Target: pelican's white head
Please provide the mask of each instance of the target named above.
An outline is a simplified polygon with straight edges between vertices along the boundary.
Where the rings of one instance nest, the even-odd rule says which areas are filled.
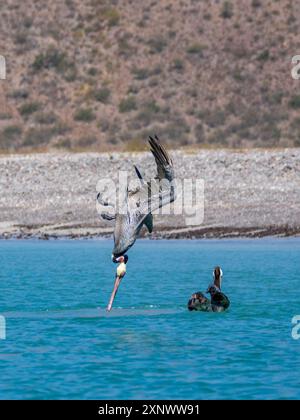
[[[216,266],[214,269],[213,273],[214,285],[220,289],[221,291],[221,286],[222,282],[223,272],[221,268],[222,267]]]

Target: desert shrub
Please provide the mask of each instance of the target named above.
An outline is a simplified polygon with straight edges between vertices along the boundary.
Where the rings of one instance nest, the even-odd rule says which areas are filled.
[[[290,100],[289,103],[289,107],[293,108],[294,109],[299,109],[300,107],[300,95],[293,95]]]
[[[138,129],[149,125],[152,121],[152,115],[148,113],[143,110],[141,110],[135,117],[135,119],[131,122],[130,127],[130,128],[134,129]]]
[[[109,26],[117,26],[120,20],[120,15],[119,11],[115,8],[109,8],[105,10],[104,9],[103,16],[107,21]]]
[[[190,116],[197,116],[197,111],[194,106],[195,105],[192,105],[186,109],[186,114]]]
[[[96,76],[98,72],[97,68],[93,67],[90,67],[88,70],[88,75],[91,76]]]
[[[271,109],[268,111],[263,112],[261,115],[261,121],[266,124],[273,125],[271,124],[275,124],[280,121],[288,119],[288,114],[284,112],[285,111],[280,108],[278,109]]]
[[[102,118],[97,125],[99,129],[103,132],[105,132],[109,130],[110,126],[110,121],[108,119],[104,118]]]
[[[24,45],[27,43],[27,34],[25,32],[21,31],[15,34],[14,39],[15,44]]]
[[[112,145],[114,146],[118,144],[119,142],[117,138],[111,135],[110,134],[107,138],[107,142]]]
[[[280,128],[276,126],[274,127],[272,127],[272,135],[271,139],[275,140],[277,144],[281,138],[282,133]]]
[[[229,143],[228,142],[226,138],[226,134],[223,129],[218,129],[216,130],[215,130],[209,135],[207,139],[207,143],[213,145],[221,145],[225,146]]]
[[[40,106],[40,103],[38,102],[29,102],[25,103],[19,107],[19,113],[25,118],[29,116],[39,110]]]
[[[25,133],[25,136],[23,142],[23,146],[33,146],[31,147],[42,145],[48,143],[53,136],[54,135],[51,129],[47,129],[31,128]]]
[[[239,128],[238,133],[237,131],[238,138],[242,140],[246,139],[250,140],[253,139],[253,133],[250,128],[245,127],[242,125],[240,125]]]
[[[158,65],[157,65],[151,69],[145,68],[138,68],[134,67],[132,71],[136,80],[144,80],[152,76],[156,76],[161,74],[163,70],[162,66]]]
[[[65,53],[61,52],[55,48],[51,47],[45,52],[39,53],[35,58],[32,66],[35,71],[39,71],[43,69],[47,69],[51,68],[62,69],[66,66],[66,57]]]
[[[119,118],[116,118],[112,121],[110,121],[108,130],[107,137],[108,142],[114,145],[119,143],[119,134],[121,130],[121,122]]]
[[[187,53],[196,55],[201,56],[203,55],[203,52],[206,47],[203,45],[199,43],[192,43],[187,49]]]
[[[193,86],[189,88],[187,88],[185,92],[188,97],[196,99],[198,96],[198,92],[197,87]]]
[[[53,135],[62,135],[70,131],[72,129],[69,126],[64,123],[59,122],[51,127],[51,128]]]
[[[93,97],[94,95],[95,100],[96,100],[103,103],[107,103],[109,98],[111,94],[111,92],[109,88],[107,87],[103,87],[96,90],[95,91]]]
[[[164,126],[163,132],[165,136],[166,136],[170,139],[172,139],[179,142],[185,142],[185,137],[190,131],[190,127],[182,117],[178,116],[178,118]]]
[[[263,99],[270,105],[280,105],[284,96],[284,92],[280,91],[276,91],[278,92],[268,92],[267,94],[263,95]]]
[[[0,120],[9,120],[13,117],[12,116],[10,113],[6,112],[0,112]]]
[[[13,125],[5,127],[3,131],[2,132],[3,135],[9,139],[14,139],[21,135],[22,131],[21,127],[20,127],[16,125]]]
[[[120,103],[119,104],[119,111],[122,113],[130,112],[131,111],[137,109],[137,105],[136,100],[133,96],[129,96],[129,97],[122,99]]]
[[[259,137],[264,143],[271,146],[272,145],[276,145],[279,141],[281,137],[281,131],[276,125],[272,124],[265,124],[260,127]]]
[[[30,128],[26,131],[23,143],[23,146],[27,146],[34,147],[41,146],[47,144],[54,137],[63,135],[70,131],[70,127],[61,123],[59,123],[52,126],[46,127],[34,127]]]
[[[28,29],[32,26],[33,22],[33,17],[29,16],[25,16],[23,22],[23,26],[27,29]]]
[[[91,146],[97,142],[97,138],[94,136],[85,136],[80,138],[79,138],[76,143],[77,145],[78,146],[82,148],[86,148]]]
[[[291,127],[294,128],[300,129],[300,117],[295,117],[297,118],[294,118],[291,124]]]
[[[196,142],[199,143],[204,143],[205,141],[205,134],[203,124],[199,123],[195,126],[195,132]]]
[[[118,53],[122,56],[126,58],[128,58],[133,54],[134,50],[134,49],[130,44],[126,38],[123,38],[118,41]]]
[[[205,118],[205,123],[211,127],[216,127],[224,124],[226,120],[226,112],[221,109],[217,109],[208,113]]]
[[[222,6],[221,13],[221,17],[223,17],[225,19],[230,19],[233,15],[233,4],[229,1],[224,1],[223,5]]]
[[[243,125],[247,127],[254,127],[258,125],[261,121],[261,114],[259,110],[260,109],[251,108],[249,109],[248,109],[242,114],[241,119]]]
[[[175,30],[172,30],[168,31],[168,36],[171,40],[172,39],[176,38],[177,32]]]
[[[96,118],[94,113],[93,113],[92,109],[88,108],[79,108],[74,114],[74,119],[75,121],[86,122],[90,122],[94,120]]]
[[[162,36],[157,36],[153,38],[151,38],[148,42],[148,44],[150,48],[149,52],[152,54],[159,53],[161,53],[166,46],[167,44],[165,40]]]
[[[252,55],[252,51],[243,43],[239,43],[228,49],[228,52],[232,53],[234,57],[235,57],[238,59],[244,59],[248,58]]]
[[[58,119],[58,118],[53,112],[45,113],[40,112],[35,115],[35,122],[37,122],[39,124],[54,124]]]
[[[0,132],[0,149],[5,150],[3,149],[8,149],[12,147],[20,137],[22,133],[22,128],[16,125],[11,125],[6,127]]]
[[[55,69],[58,73],[62,74],[64,78],[68,81],[73,81],[76,76],[76,67],[74,62],[69,59],[65,53],[60,51],[54,47],[49,47],[47,51],[40,53],[36,56],[32,65],[34,72],[38,72],[44,69]]]
[[[270,58],[270,54],[269,50],[265,50],[263,51],[258,55],[257,59],[260,61],[266,61]]]
[[[138,85],[130,85],[128,88],[127,93],[130,94],[136,94],[134,95],[138,94],[138,93],[140,89]]]
[[[147,79],[150,75],[148,68],[134,68],[132,71],[134,75],[135,79],[139,80],[143,80]]]
[[[172,64],[171,69],[176,71],[180,73],[184,71],[184,62],[180,59],[178,58],[174,60]]]
[[[167,101],[171,98],[177,95],[177,90],[174,88],[166,88],[162,93],[162,99],[163,99]]]
[[[212,15],[211,14],[207,12],[208,13],[204,13],[203,15],[203,19],[206,20],[210,21],[212,19]]]
[[[151,69],[150,68],[149,75],[152,76],[156,76],[161,75],[161,74],[163,71],[163,69],[161,65],[156,65],[156,66]]]
[[[247,77],[243,74],[242,70],[237,67],[233,70],[232,75],[232,77],[238,82],[243,82],[246,78]]]
[[[72,145],[71,140],[68,138],[62,138],[64,139],[60,139],[53,145],[57,148],[67,149],[71,149]]]
[[[134,129],[142,128],[144,126],[148,126],[154,119],[156,120],[160,120],[163,118],[157,118],[162,116],[160,113],[160,108],[154,99],[153,101],[144,102],[146,103],[142,104],[140,112],[136,115],[134,120],[130,126]]]
[[[150,87],[154,87],[159,85],[160,83],[160,82],[159,78],[155,77],[154,77],[150,79],[148,85]]]
[[[248,124],[248,121],[246,121],[242,119],[240,122],[236,122],[232,124],[228,125],[228,126],[224,131],[226,135],[226,136],[230,137],[230,136],[235,134],[236,138],[253,140],[257,137],[255,129],[257,127]]]
[[[257,8],[261,7],[261,0],[252,0],[251,5],[253,8]]]
[[[27,99],[29,95],[29,92],[27,90],[23,89],[15,89],[8,95],[12,98],[17,99]]]
[[[25,136],[23,142],[23,146],[27,146],[34,147],[47,144],[53,137],[57,136],[62,135],[69,131],[70,129],[69,127],[63,124],[58,124],[56,125],[42,128],[38,127],[34,127],[30,128],[26,131]]]
[[[146,102],[142,105],[142,107],[143,109],[148,112],[152,114],[158,113],[160,111],[160,107],[159,106],[155,100],[151,100]]]
[[[289,26],[289,31],[292,32],[294,31],[294,27],[293,24],[297,22],[297,18],[296,17],[292,12],[288,17],[287,22]]]

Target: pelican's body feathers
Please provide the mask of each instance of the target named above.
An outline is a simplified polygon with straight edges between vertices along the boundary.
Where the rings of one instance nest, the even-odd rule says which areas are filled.
[[[174,172],[173,163],[168,153],[159,142],[157,136],[154,138],[150,137],[149,140],[151,151],[155,159],[157,167],[157,174],[155,178],[148,182],[144,180],[138,168],[134,167],[141,184],[132,191],[128,191],[128,186],[118,186],[121,188],[126,188],[124,195],[124,201],[121,212],[116,213],[115,217],[114,244],[113,255],[117,257],[124,254],[135,242],[143,225],[147,227],[148,231],[152,233],[153,227],[153,217],[152,212],[175,200],[175,187],[174,183],[175,177]]]

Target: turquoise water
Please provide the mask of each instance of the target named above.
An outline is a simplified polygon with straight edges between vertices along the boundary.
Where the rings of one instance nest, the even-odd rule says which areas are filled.
[[[138,241],[129,254],[128,274],[123,281],[112,312],[108,315],[104,310],[112,290],[115,266],[110,262],[112,243],[108,241],[0,241],[0,314],[5,315],[7,324],[7,339],[0,341],[0,398],[48,399],[52,398],[109,399],[171,399],[260,398],[264,399],[285,398],[300,398],[300,341],[291,339],[292,317],[300,313],[299,284],[300,262],[300,239],[266,239],[262,240],[182,241]],[[219,263],[224,271],[224,292],[230,297],[232,305],[228,313],[191,313],[186,310],[186,302],[192,292],[205,289],[212,277],[212,268]]]

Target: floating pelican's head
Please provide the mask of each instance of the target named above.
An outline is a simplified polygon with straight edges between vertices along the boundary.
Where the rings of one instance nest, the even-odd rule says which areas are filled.
[[[197,310],[197,308],[202,306],[208,303],[208,300],[202,292],[197,292],[193,294],[188,302],[188,308],[190,311],[195,310]]]
[[[222,281],[223,273],[223,272],[221,268],[222,267],[216,266],[214,269],[213,273],[214,285],[221,290]]]

